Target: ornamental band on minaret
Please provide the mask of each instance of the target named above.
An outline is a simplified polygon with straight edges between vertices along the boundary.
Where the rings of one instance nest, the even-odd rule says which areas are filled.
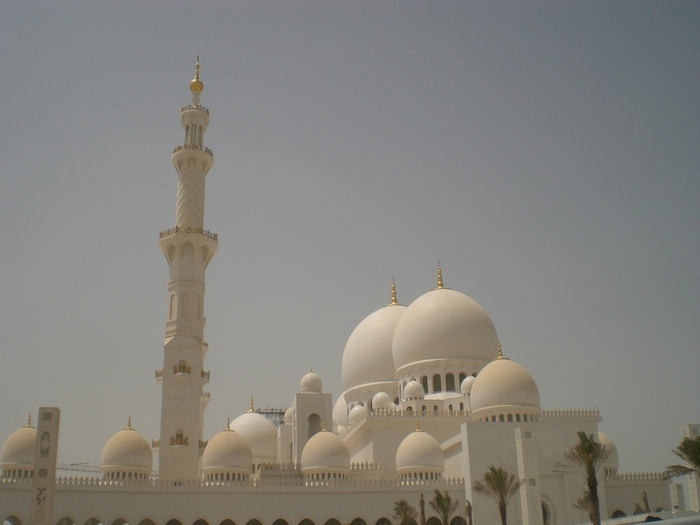
[[[197,60],[195,78],[190,82],[191,102],[181,110],[180,120],[185,133],[184,144],[175,148],[171,160],[178,174],[176,227],[160,234],[159,246],[169,264],[168,311],[165,336],[163,369],[156,371],[156,379],[162,386],[161,426],[159,445],[159,478],[177,483],[199,478],[201,454],[206,444],[203,440],[203,416],[210,395],[202,390],[209,380],[209,372],[204,370],[203,363],[207,347],[203,334],[205,323],[204,311],[205,269],[217,250],[217,235],[204,230],[205,177],[213,164],[213,154],[204,144],[204,133],[209,122],[209,111],[199,103],[203,85],[199,77],[199,60]]]

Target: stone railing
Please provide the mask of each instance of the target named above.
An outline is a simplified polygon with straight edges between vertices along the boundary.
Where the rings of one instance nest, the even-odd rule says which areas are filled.
[[[202,228],[192,228],[188,227],[184,228],[179,227],[175,227],[167,230],[160,233],[159,238],[165,237],[175,233],[198,233],[216,241],[218,239],[218,235]]]
[[[186,106],[181,109],[181,113],[185,111],[192,110],[200,110],[205,112],[209,115],[209,111],[206,107],[199,105],[195,105],[189,104],[191,105]]]
[[[211,149],[207,148],[207,147],[194,144],[190,144],[186,145],[181,145],[174,148],[173,154],[183,150],[192,149],[202,151],[208,154],[213,157],[213,153]]]
[[[598,409],[584,409],[580,410],[542,410],[541,415],[543,417],[569,417],[573,416],[580,417],[600,417],[600,413]]]
[[[659,480],[663,480],[668,473],[666,472],[645,472],[641,473],[626,473],[618,474],[611,476],[606,476],[605,479],[611,481],[638,481]]]

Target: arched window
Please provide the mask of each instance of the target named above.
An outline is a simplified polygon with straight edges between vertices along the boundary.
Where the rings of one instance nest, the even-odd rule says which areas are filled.
[[[428,380],[427,376],[423,376],[421,379],[421,381],[424,391],[427,394],[429,392],[428,385]]]
[[[189,297],[188,293],[183,293],[182,295],[181,304],[181,308],[180,312],[183,319],[187,319],[188,318],[189,302]]]
[[[516,422],[520,422],[521,420],[520,414],[516,414]]]
[[[169,315],[169,319],[173,319],[175,316],[175,294],[171,294],[170,297]]]
[[[461,385],[465,378],[466,380],[466,374],[464,373],[460,373],[459,376],[459,381],[460,387]]]
[[[499,417],[499,422],[504,422],[505,420],[504,415],[501,414]]]
[[[433,376],[433,392],[437,393],[442,391],[441,378],[439,374],[437,374]]]
[[[508,414],[508,417],[507,415],[508,422],[512,422],[513,421],[513,417],[512,414]]]
[[[321,430],[321,419],[318,414],[312,413],[308,418],[308,428],[307,439],[309,439]]]
[[[455,392],[454,376],[451,372],[446,375],[445,382],[445,390],[448,392]]]

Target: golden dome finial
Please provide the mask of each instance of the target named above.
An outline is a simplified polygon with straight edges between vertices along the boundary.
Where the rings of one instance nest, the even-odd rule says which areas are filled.
[[[231,424],[230,417],[231,416],[227,417],[227,423],[225,429],[226,430],[231,430],[230,427],[230,422]]]
[[[503,356],[502,349],[500,342],[498,344],[498,355],[496,359],[508,359]]]
[[[131,429],[132,428],[131,425],[131,415],[129,415],[128,418],[127,429]]]
[[[31,421],[31,413],[29,413],[28,416],[28,421],[27,426],[30,427],[32,426]]]
[[[190,83],[190,90],[194,92],[194,91],[201,92],[203,91],[203,83],[200,79],[199,74],[200,66],[199,61],[199,57],[198,55],[196,65],[196,71],[195,76]]]
[[[444,287],[443,281],[441,268],[440,263],[440,261],[438,261],[438,283],[437,288],[440,289]]]
[[[328,431],[327,428],[327,422],[325,418],[323,420],[323,432],[327,432]]]
[[[396,290],[396,286],[394,281],[394,277],[392,275],[391,298],[391,305],[398,305]]]
[[[250,399],[249,408],[248,412],[254,412],[254,404],[253,397],[251,394]]]
[[[416,419],[416,430],[417,432],[421,431],[420,428],[420,423],[418,419]]]

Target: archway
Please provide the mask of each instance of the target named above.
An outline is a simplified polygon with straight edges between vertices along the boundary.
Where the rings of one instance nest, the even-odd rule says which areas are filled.
[[[367,525],[365,521],[363,519],[359,518],[355,518],[351,523],[351,525]]]
[[[101,525],[101,523],[99,519],[92,517],[94,518],[89,518],[89,519],[85,521],[83,525]]]
[[[155,523],[153,520],[149,519],[144,519],[140,521],[138,525],[155,525]]]
[[[252,519],[248,521],[246,525],[262,525],[262,524],[259,520],[255,519]]]
[[[222,525],[236,525],[233,521],[229,519],[225,519],[219,524]]]
[[[3,525],[22,525],[20,519],[15,516],[7,516],[3,522]]]
[[[450,521],[450,525],[467,525],[466,520],[461,516],[456,516]]]
[[[626,517],[626,515],[623,511],[618,509],[619,510],[614,511],[611,517],[612,518],[619,518]]]
[[[308,424],[307,439],[311,439],[315,434],[321,431],[321,419],[319,415],[313,412],[308,418]]]
[[[549,508],[546,503],[543,501],[541,502],[543,521],[543,525],[550,525],[550,513]]]
[[[384,517],[382,517],[377,521],[375,525],[392,525],[391,521],[388,519]]]
[[[289,525],[287,521],[283,519],[278,519],[273,522],[273,525]]]
[[[195,525],[209,525],[209,524],[206,520],[202,519],[198,519],[192,524]]]
[[[433,516],[426,520],[426,525],[442,525],[442,523],[437,517]]]
[[[341,524],[337,519],[333,518],[332,518],[328,520],[327,520],[324,525],[341,525]]]
[[[111,525],[126,525],[127,523],[127,521],[121,518],[118,518],[113,521]]]
[[[315,525],[313,521],[307,518],[308,519],[304,519],[298,523],[300,524],[298,525]]]
[[[57,525],[75,525],[75,523],[71,518],[67,517],[62,517],[64,518],[59,519],[57,523]]]
[[[179,520],[175,519],[172,519],[165,523],[167,524],[164,525],[182,525],[182,524]]]

